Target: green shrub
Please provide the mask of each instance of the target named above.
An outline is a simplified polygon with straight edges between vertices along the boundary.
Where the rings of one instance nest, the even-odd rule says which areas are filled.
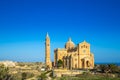
[[[58,60],[58,62],[56,63],[58,63],[57,67],[62,67],[63,65],[63,61],[62,60]]]
[[[23,80],[33,77],[35,75],[33,73],[25,72],[24,72],[20,75],[22,75],[22,80]]]
[[[3,65],[0,65],[0,80],[10,79],[11,75],[9,73],[9,69]]]
[[[47,78],[46,73],[41,73],[41,74],[39,77],[38,75],[38,79],[43,80],[47,80]]]

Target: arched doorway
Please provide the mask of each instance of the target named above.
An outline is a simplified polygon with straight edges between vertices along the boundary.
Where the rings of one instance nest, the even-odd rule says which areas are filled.
[[[82,64],[82,68],[84,68],[84,60],[81,60]]]
[[[90,62],[88,61],[86,61],[86,67],[90,67]]]
[[[75,64],[75,69],[77,69],[77,64]]]

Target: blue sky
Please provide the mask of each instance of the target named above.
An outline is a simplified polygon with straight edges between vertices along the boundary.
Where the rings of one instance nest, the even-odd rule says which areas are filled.
[[[59,47],[63,48],[69,37],[71,37],[73,42],[77,45],[79,43],[85,40],[91,44],[91,52],[93,52],[95,57],[95,62],[120,62],[120,4],[120,0],[0,0],[0,60],[24,61],[28,62],[30,61],[34,62],[39,61],[44,61],[45,51],[44,47],[46,33],[48,32],[51,39],[51,59],[53,62],[54,54],[54,49]]]

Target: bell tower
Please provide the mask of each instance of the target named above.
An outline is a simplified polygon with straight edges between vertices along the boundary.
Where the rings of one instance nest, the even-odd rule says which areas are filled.
[[[48,33],[47,33],[45,41],[45,61],[46,67],[47,65],[50,69],[52,66],[52,64],[50,58],[50,39]]]

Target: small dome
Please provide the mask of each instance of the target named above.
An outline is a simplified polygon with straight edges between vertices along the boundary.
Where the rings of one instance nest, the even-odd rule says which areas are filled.
[[[68,49],[74,48],[75,45],[74,44],[71,39],[72,38],[69,38],[67,43],[65,44],[65,48]]]

